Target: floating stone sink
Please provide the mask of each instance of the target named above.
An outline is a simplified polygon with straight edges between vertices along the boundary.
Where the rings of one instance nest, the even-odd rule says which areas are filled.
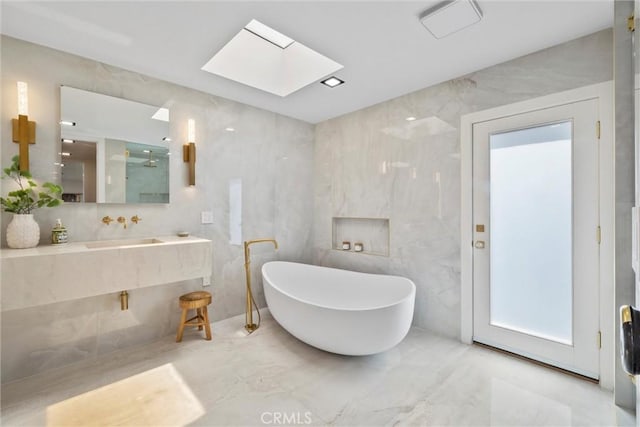
[[[3,311],[36,306],[118,292],[211,276],[213,260],[212,241],[193,237],[161,236],[152,238],[83,242],[74,242],[62,245],[44,245],[29,249],[1,249],[0,254],[2,305]]]

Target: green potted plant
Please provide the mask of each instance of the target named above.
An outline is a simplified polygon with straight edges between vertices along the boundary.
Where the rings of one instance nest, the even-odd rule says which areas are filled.
[[[40,237],[39,227],[33,216],[32,212],[37,208],[58,206],[61,202],[62,187],[58,185],[48,182],[43,183],[38,191],[38,184],[33,181],[31,175],[28,171],[19,171],[19,156],[14,156],[10,167],[4,169],[4,178],[8,177],[14,180],[19,188],[9,192],[6,198],[0,196],[0,205],[4,211],[14,213],[13,218],[7,227],[7,243],[10,248],[30,248],[38,245]]]

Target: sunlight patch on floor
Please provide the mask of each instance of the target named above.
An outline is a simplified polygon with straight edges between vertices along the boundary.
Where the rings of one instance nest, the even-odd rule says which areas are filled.
[[[121,425],[154,426],[164,425],[183,426],[189,424],[205,414],[204,407],[171,363],[161,366],[96,389],[49,406],[46,412],[47,426],[108,426]]]

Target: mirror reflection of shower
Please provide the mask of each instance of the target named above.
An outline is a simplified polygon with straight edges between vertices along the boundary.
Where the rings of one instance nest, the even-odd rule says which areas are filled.
[[[169,203],[169,166],[170,152],[167,148],[110,139],[101,144],[79,140],[66,144],[61,152],[62,185],[65,190],[62,198],[67,202],[132,203]]]
[[[125,203],[169,203],[169,170],[170,150],[166,148],[151,145],[126,142],[126,148],[130,155],[126,159],[126,185]]]
[[[142,166],[146,167],[150,167],[153,168],[157,167],[156,162],[156,160],[153,160],[153,150],[145,150],[143,151],[148,153],[148,161]]]
[[[60,130],[61,134],[60,157],[54,165],[61,175],[65,192],[62,199],[71,202],[124,203],[169,203],[169,175],[168,158],[171,142],[169,131],[170,105],[157,106],[64,86],[60,90],[61,98],[60,111],[61,115]],[[92,156],[79,150],[91,151]]]

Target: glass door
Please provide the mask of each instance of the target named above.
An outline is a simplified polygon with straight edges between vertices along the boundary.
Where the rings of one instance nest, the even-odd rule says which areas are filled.
[[[567,344],[572,343],[572,175],[572,120],[498,133],[489,135],[490,176],[490,215],[492,243],[488,249],[490,254],[490,323],[496,326]]]
[[[598,331],[598,280],[599,274],[598,219],[598,139],[595,131],[598,109],[598,100],[588,100],[473,124],[474,236],[474,340],[552,364],[594,378],[598,378],[599,353],[595,337]]]

